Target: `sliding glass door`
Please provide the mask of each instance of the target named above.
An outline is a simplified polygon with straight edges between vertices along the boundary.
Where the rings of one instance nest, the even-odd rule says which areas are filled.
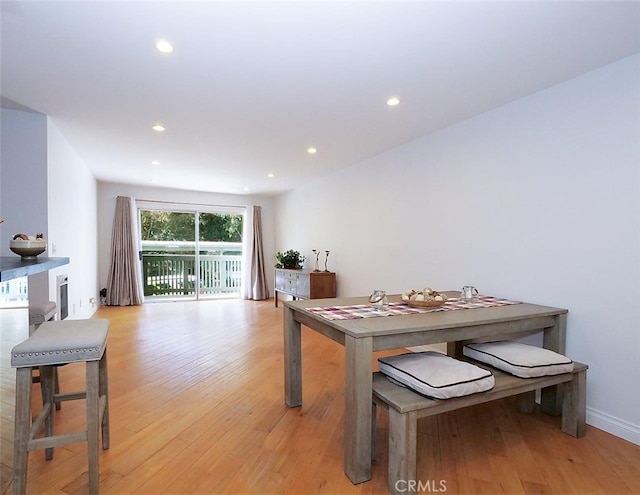
[[[199,290],[199,297],[219,297],[225,295],[239,297],[242,278],[242,239],[243,215],[210,213],[198,213],[198,244]]]
[[[198,211],[180,211],[146,208],[139,208],[142,274],[145,298],[149,300],[168,299],[190,299],[224,297],[239,297],[242,277],[242,239],[243,215],[238,213]]]

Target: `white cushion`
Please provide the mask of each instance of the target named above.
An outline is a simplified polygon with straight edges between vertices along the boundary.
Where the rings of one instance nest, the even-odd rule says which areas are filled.
[[[503,341],[487,343],[475,343],[464,345],[463,354],[468,357],[487,364],[513,375],[523,378],[528,378],[560,374],[573,371],[573,361],[565,356],[547,349],[512,341]]]
[[[491,372],[469,363],[463,362],[443,354],[433,351],[429,351],[378,358],[379,370],[394,382],[411,389],[421,394],[432,398],[443,399],[468,395],[489,390],[494,386],[495,380]]]

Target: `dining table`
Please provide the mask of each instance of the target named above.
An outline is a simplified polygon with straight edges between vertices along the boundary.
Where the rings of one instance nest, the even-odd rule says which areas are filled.
[[[389,305],[381,310],[369,306],[367,296],[285,301],[283,307],[284,353],[284,392],[286,405],[290,407],[302,407],[303,387],[301,333],[301,325],[345,346],[343,461],[344,472],[354,485],[371,480],[372,418],[372,384],[374,353],[378,351],[443,343],[447,344],[447,355],[461,358],[463,345],[468,342],[481,342],[516,339],[542,332],[542,346],[559,353],[565,353],[567,310],[548,306],[488,296],[482,296],[466,304],[459,297],[460,291],[443,291],[450,298],[443,306],[436,308],[411,308],[402,302],[401,295],[388,296]],[[543,411],[555,415],[561,414],[561,400],[555,387],[543,390],[541,399]]]

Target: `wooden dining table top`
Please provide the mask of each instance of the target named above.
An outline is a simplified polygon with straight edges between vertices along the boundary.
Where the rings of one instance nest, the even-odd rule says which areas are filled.
[[[367,305],[368,296],[323,299],[314,299],[291,301],[285,301],[285,305],[296,312],[296,319],[314,320],[320,325],[327,325],[345,334],[356,338],[369,337],[378,337],[424,331],[452,329],[473,325],[492,324],[536,317],[550,317],[567,313],[567,309],[553,307],[523,302],[501,306],[407,314],[340,320],[331,320],[306,310],[310,308]],[[387,296],[390,303],[401,302],[401,294]],[[459,296],[459,291],[445,291],[446,296],[455,297]]]

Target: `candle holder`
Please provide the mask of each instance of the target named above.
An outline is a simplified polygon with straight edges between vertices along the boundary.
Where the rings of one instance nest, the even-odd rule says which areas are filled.
[[[328,250],[326,250],[325,253],[326,254],[324,266],[324,272],[329,272],[328,267],[327,269],[327,264],[328,258],[330,251]]]
[[[315,267],[314,272],[320,272],[319,265],[319,261],[320,251],[313,249],[312,252],[314,253],[315,257]]]

